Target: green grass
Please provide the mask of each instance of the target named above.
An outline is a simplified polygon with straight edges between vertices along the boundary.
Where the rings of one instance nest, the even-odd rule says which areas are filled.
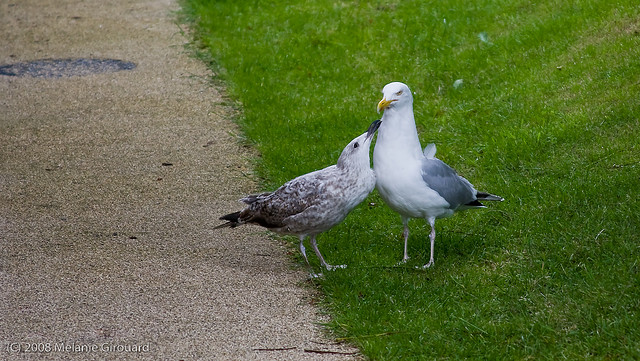
[[[368,358],[376,360],[417,359],[640,359],[640,196],[640,8],[636,0],[552,1],[298,1],[222,1],[184,0],[185,14],[194,26],[196,39],[242,110],[241,125],[246,137],[261,155],[255,169],[267,191],[294,177],[334,163],[344,146],[380,116],[374,111],[384,84],[401,80],[412,87],[417,124],[422,142],[436,142],[439,156],[481,189],[506,197],[506,201],[484,210],[465,212],[437,222],[436,267],[419,272],[412,267],[427,262],[428,229],[422,220],[412,220],[408,267],[392,267],[402,258],[401,218],[387,208],[375,192],[339,226],[319,237],[320,247],[329,263],[348,263],[348,269],[328,273],[319,283],[336,337],[355,343]],[[453,88],[456,79],[464,79],[461,87]]]

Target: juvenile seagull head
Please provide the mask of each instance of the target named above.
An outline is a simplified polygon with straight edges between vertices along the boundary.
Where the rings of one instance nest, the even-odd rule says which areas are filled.
[[[379,120],[375,120],[370,126],[367,132],[352,140],[343,150],[337,162],[337,168],[370,169],[370,146],[374,135],[382,122]]]
[[[393,82],[388,84],[384,87],[382,91],[383,95],[383,99],[378,103],[377,109],[378,113],[384,110],[391,110],[397,108],[402,108],[408,105],[412,105],[413,101],[412,95],[410,89],[406,84],[399,82]]]

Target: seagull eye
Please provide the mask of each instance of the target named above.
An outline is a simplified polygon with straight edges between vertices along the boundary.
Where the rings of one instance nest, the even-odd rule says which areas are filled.
[[[355,145],[354,146],[353,145],[354,149],[359,147],[359,143],[357,142],[353,144]]]
[[[396,91],[395,95],[399,96],[403,94],[403,91],[401,90],[397,92]]]

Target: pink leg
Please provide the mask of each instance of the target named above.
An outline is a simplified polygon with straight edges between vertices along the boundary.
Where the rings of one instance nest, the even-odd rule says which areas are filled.
[[[310,266],[306,253],[306,250],[304,246],[303,241],[305,237],[306,236],[301,236],[299,237],[300,241],[299,246],[299,250],[300,250],[307,264]]]
[[[310,237],[310,241],[313,249],[320,261],[323,266],[329,271],[334,270],[337,268],[346,268],[346,265],[331,265],[326,262],[320,252],[317,246],[317,242],[314,234]]]
[[[424,269],[431,267],[434,263],[434,256],[435,232],[435,218],[431,216],[428,220],[428,221],[431,227],[431,231],[429,236],[430,240],[430,259],[428,263],[423,266]]]
[[[409,230],[408,223],[410,218],[408,218],[402,217],[403,226],[404,226],[403,232],[404,246],[404,255],[402,261],[399,263],[403,264],[407,262],[409,258],[408,253],[408,244]]]

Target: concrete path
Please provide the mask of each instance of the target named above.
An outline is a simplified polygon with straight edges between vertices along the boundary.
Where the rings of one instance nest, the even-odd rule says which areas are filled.
[[[209,84],[211,75],[201,62],[190,58],[182,48],[186,41],[170,16],[177,3],[167,0],[0,0],[0,65],[43,59],[117,59],[136,63],[134,69],[80,76],[51,78],[0,76],[0,359],[51,359],[256,360],[353,359],[355,350],[328,340],[317,323],[323,321],[312,306],[313,291],[304,285],[307,269],[292,267],[286,255],[288,249],[255,228],[213,231],[218,215],[238,209],[237,197],[256,190],[249,177],[248,154],[234,139],[233,110],[224,106],[224,91]]]

